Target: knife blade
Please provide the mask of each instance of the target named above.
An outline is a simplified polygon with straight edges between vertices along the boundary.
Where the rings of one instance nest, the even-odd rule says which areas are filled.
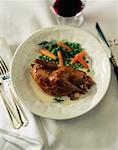
[[[97,21],[96,25],[96,29],[100,38],[102,39],[100,40],[109,58],[109,59],[113,66],[115,74],[116,74],[117,79],[118,81],[118,66],[113,55],[111,50],[110,47],[109,43],[108,43],[106,38],[103,32],[100,27],[99,23]]]

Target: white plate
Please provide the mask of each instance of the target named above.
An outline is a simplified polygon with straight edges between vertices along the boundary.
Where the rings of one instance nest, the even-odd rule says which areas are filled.
[[[11,67],[11,78],[12,88],[17,97],[18,98],[23,101],[30,111],[37,115],[49,118],[56,119],[67,119],[79,116],[87,112],[97,105],[102,99],[106,92],[108,88],[111,76],[111,70],[109,61],[107,56],[104,50],[95,38],[89,34],[77,28],[66,26],[53,26],[53,27],[42,29],[34,33],[30,36],[18,47],[14,56],[13,59]],[[39,52],[39,48],[38,43],[39,43],[44,40],[46,40],[50,41],[52,39],[58,40],[62,40],[64,39],[70,41],[75,41],[81,43],[82,47],[86,49],[90,56],[92,60],[92,67],[94,71],[94,75],[93,77],[96,83],[96,86],[92,89],[90,93],[83,97],[78,101],[77,102],[73,102],[67,105],[60,103],[49,103],[44,101],[52,99],[52,97],[47,95],[39,89],[38,90],[36,84],[33,84],[33,82],[30,73],[30,67],[32,60],[36,57]]]

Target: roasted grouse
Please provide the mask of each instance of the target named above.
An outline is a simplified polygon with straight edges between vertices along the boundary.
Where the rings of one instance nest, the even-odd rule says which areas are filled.
[[[75,93],[84,94],[93,86],[94,82],[91,77],[86,74],[85,72],[78,70],[73,69],[73,68],[68,66],[64,66],[59,68],[58,66],[53,63],[47,62],[43,60],[36,59],[35,62],[36,64],[32,66],[31,70],[31,74],[34,79],[45,93],[46,93],[53,96],[68,96]]]

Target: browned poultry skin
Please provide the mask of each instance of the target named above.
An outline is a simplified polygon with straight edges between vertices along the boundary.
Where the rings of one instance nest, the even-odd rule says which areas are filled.
[[[51,73],[51,72],[45,69],[40,68],[40,65],[39,64],[35,64],[32,68],[31,70],[31,74],[34,79],[38,84],[44,91],[45,92],[48,94],[50,94],[50,88],[49,79],[48,78]]]
[[[72,67],[62,66],[64,67],[62,67],[55,71],[53,71],[49,77],[49,80],[52,82],[54,82],[58,80],[59,79],[63,80],[71,82],[70,81],[70,79],[73,78],[81,79],[82,78],[86,75],[85,74],[83,71],[73,69]]]
[[[85,94],[91,87],[94,83],[92,79],[88,76],[87,76],[85,72],[78,70],[73,69],[72,67],[68,67],[64,66],[58,69],[55,67],[54,67],[52,63],[49,63],[49,64],[42,61],[39,62],[33,66],[31,70],[31,74],[34,79],[43,90],[45,92],[50,95],[57,96],[65,96],[78,92],[81,94]]]
[[[58,68],[58,66],[56,64],[44,61],[44,60],[35,59],[35,61],[34,62],[40,65],[38,66],[43,69],[52,70],[57,70]]]

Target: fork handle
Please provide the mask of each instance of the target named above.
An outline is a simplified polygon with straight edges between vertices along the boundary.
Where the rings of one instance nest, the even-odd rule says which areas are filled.
[[[11,109],[7,103],[2,92],[1,91],[1,96],[3,100],[6,107],[8,113],[11,120],[12,125],[15,129],[19,129],[21,126],[22,125],[21,122],[18,121],[15,116]]]
[[[18,103],[18,99],[17,101],[10,87],[10,80],[8,79],[8,80],[4,82],[6,82],[5,85],[6,86],[8,87],[11,95],[14,103],[16,107],[16,109],[18,113],[19,118],[22,124],[22,126],[27,126],[29,122],[28,121],[22,108],[19,102]]]
[[[13,94],[12,90],[10,89],[11,94],[15,105],[19,115],[19,117],[23,125],[23,126],[27,126],[29,122],[28,121],[24,113],[24,112],[21,107],[20,103],[18,102]]]

